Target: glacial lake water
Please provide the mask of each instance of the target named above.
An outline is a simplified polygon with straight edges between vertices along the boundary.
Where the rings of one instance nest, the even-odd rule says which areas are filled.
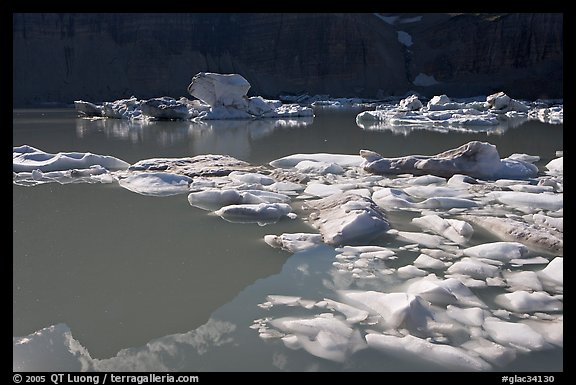
[[[306,315],[306,309],[264,309],[258,306],[271,294],[296,296],[317,301],[334,297],[335,278],[331,271],[336,251],[329,245],[294,254],[267,246],[262,239],[267,234],[316,232],[300,219],[286,219],[267,226],[231,223],[188,204],[185,195],[154,197],[136,194],[113,184],[67,184],[49,183],[32,187],[13,185],[13,336],[24,336],[52,325],[65,324],[102,370],[185,371],[426,371],[443,369],[368,349],[357,352],[344,363],[331,362],[300,350],[289,350],[279,339],[263,340],[251,326],[257,318]],[[359,110],[316,109],[314,119],[302,119],[292,125],[288,122],[261,121],[211,122],[202,125],[188,122],[153,122],[144,125],[120,120],[90,120],[79,118],[73,109],[38,109],[13,111],[13,146],[27,144],[47,152],[74,151],[111,155],[131,163],[145,158],[194,156],[200,154],[227,154],[254,164],[263,164],[294,153],[325,153],[356,154],[365,148],[389,157],[418,154],[432,155],[474,140],[486,141],[496,145],[502,158],[517,152],[540,156],[539,168],[555,158],[557,150],[563,150],[563,126],[530,121],[492,135],[485,132],[439,132],[422,130],[400,133],[387,130],[362,130],[354,120]],[[493,369],[505,371],[563,371],[563,348],[520,355],[507,366]],[[396,225],[411,229],[409,215],[393,214]],[[56,360],[54,370],[79,370],[75,363]],[[370,244],[393,246],[395,242],[383,236]],[[478,296],[489,301],[492,288],[475,291]],[[402,254],[396,264],[402,265]]]

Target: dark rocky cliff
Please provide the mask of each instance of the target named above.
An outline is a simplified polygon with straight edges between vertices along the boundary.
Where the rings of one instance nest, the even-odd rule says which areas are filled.
[[[562,97],[563,14],[454,15],[444,14],[423,14],[420,21],[391,24],[373,14],[247,14],[93,14],[13,14],[13,98],[15,107],[38,105],[51,102],[70,103],[76,99],[102,101],[126,97],[187,96],[186,89],[192,76],[199,72],[241,73],[252,85],[250,93],[272,97],[285,93],[318,93],[336,96],[358,96],[371,97],[403,94],[411,90],[430,95],[440,92],[456,96],[472,96],[502,89],[515,98]],[[417,87],[412,82],[419,73],[433,75],[439,84],[427,87]],[[408,48],[400,42],[396,33],[400,30],[410,33],[414,44]]]

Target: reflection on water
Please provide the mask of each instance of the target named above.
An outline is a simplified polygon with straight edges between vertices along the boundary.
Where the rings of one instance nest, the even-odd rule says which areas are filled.
[[[184,140],[191,139],[193,143],[193,149],[195,153],[227,154],[239,158],[245,158],[249,156],[251,151],[251,142],[273,134],[277,130],[308,126],[313,123],[313,117],[300,117],[302,118],[282,119],[228,120],[184,121],[154,121],[96,118],[76,118],[76,132],[78,137],[84,139],[91,135],[103,134],[108,138],[124,140],[134,143],[154,142],[162,146],[171,146]]]
[[[312,308],[277,306],[263,309],[256,304],[266,302],[266,294],[286,294],[319,301],[324,298],[338,300],[335,290],[339,288],[347,288],[354,279],[344,279],[332,266],[336,252],[332,248],[323,245],[291,256],[283,266],[281,273],[259,280],[243,290],[231,301],[217,309],[206,323],[189,331],[155,338],[144,344],[125,349],[108,358],[96,359],[90,356],[90,349],[86,349],[78,343],[74,327],[69,330],[63,325],[59,325],[52,333],[52,347],[45,350],[47,337],[41,338],[33,337],[30,349],[36,346],[35,355],[18,369],[29,370],[79,370],[126,371],[382,371],[412,372],[423,371],[443,371],[442,367],[368,349],[356,352],[343,364],[317,358],[300,350],[287,349],[278,338],[263,340],[258,337],[258,330],[250,327],[255,321],[286,316],[307,317],[328,310],[317,307]],[[520,353],[515,361],[503,367],[495,367],[495,371],[561,371],[563,366],[562,348],[530,353]],[[19,344],[14,351],[15,362],[29,353],[26,344]],[[71,337],[63,338],[62,334],[71,333]],[[52,364],[47,368],[38,365]]]
[[[386,121],[357,121],[357,125],[364,130],[389,131],[396,135],[402,135],[407,136],[415,131],[422,130],[446,134],[451,132],[458,133],[485,133],[488,135],[503,135],[509,129],[517,127],[521,125],[529,120],[527,116],[517,116],[502,120],[496,125],[457,125],[443,124],[435,122],[430,122],[424,123],[421,121],[417,121],[410,123],[392,125]]]

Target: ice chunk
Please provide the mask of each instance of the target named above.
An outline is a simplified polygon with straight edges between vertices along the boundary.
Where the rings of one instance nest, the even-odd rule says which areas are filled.
[[[257,173],[246,172],[240,171],[233,171],[227,176],[231,179],[240,183],[255,184],[259,184],[265,186],[271,185],[277,181],[275,179],[268,176]]]
[[[547,342],[560,347],[563,347],[563,316],[561,316],[556,319],[546,320],[535,320],[529,319],[521,321],[523,323],[527,325],[539,333],[545,338]]]
[[[558,218],[549,216],[542,214],[538,214],[527,215],[533,222],[537,224],[542,226],[551,227],[560,231],[563,232],[563,217]]]
[[[503,275],[509,287],[510,291],[524,290],[531,291],[539,291],[543,290],[542,286],[538,277],[536,273],[532,271],[504,271]]]
[[[298,233],[288,234],[290,233],[284,233],[279,236],[273,235],[265,235],[264,239],[267,244],[273,247],[283,249],[292,252],[302,251],[323,243],[322,237],[320,234]]]
[[[545,287],[549,287],[556,291],[563,292],[563,257],[556,257],[542,270],[537,272],[538,275]]]
[[[257,190],[215,189],[209,189],[188,194],[188,200],[191,205],[197,207],[207,210],[216,210],[224,206],[236,204],[248,204],[271,203],[285,203],[290,201],[289,197],[285,195],[272,192]]]
[[[406,265],[408,266],[404,266],[397,269],[397,274],[399,278],[406,279],[416,277],[423,277],[429,274],[428,273],[427,271],[422,270],[415,266],[411,265]]]
[[[134,192],[142,195],[157,196],[166,196],[180,194],[189,192],[189,184],[193,179],[186,176],[162,172],[144,172],[146,173],[131,174],[124,178],[120,178],[118,181],[120,186]]]
[[[323,237],[324,241],[329,244],[341,244],[364,239],[370,239],[382,234],[389,229],[389,224],[384,214],[371,199],[350,193],[343,193],[307,203],[308,207],[314,210],[309,216],[309,220],[314,227],[318,228]]]
[[[281,217],[289,215],[292,211],[292,208],[287,203],[262,203],[258,204],[242,204],[225,206],[215,212],[215,214],[231,222],[256,222],[260,223],[277,222]]]
[[[452,241],[461,245],[466,244],[473,234],[473,229],[471,225],[464,221],[453,219],[444,219],[436,215],[427,215],[419,218],[412,219],[412,222],[424,229],[428,229]]]
[[[317,307],[326,308],[332,309],[341,313],[346,317],[346,321],[352,324],[357,323],[363,321],[368,317],[369,313],[368,311],[359,309],[355,307],[339,302],[324,298],[326,299],[315,304]]]
[[[447,263],[423,253],[418,256],[418,257],[414,262],[414,266],[418,268],[427,269],[433,269],[437,270],[446,268],[450,263]]]
[[[522,313],[528,312],[545,311],[560,311],[564,308],[562,302],[554,297],[542,291],[530,293],[522,290],[519,290],[512,293],[502,294],[495,296],[495,302],[506,309],[509,310]]]
[[[168,97],[164,97],[160,98],[154,98],[142,102],[141,105],[142,114],[158,120],[187,120],[190,116],[189,110],[187,105],[172,98]]]
[[[423,107],[422,103],[421,102],[416,95],[412,95],[402,100],[399,103],[399,109],[409,111],[418,110]]]
[[[460,274],[468,276],[474,278],[484,280],[489,277],[495,277],[499,275],[499,268],[495,266],[485,263],[475,258],[464,258],[461,260],[456,262],[446,270],[450,274]]]
[[[259,171],[261,168],[227,155],[219,155],[208,154],[204,155],[198,155],[193,157],[177,158],[153,158],[141,160],[135,163],[129,167],[129,171],[133,172],[146,171],[163,171],[187,176],[192,178],[200,176],[205,177],[211,177],[226,176],[234,171],[251,172]]]
[[[97,116],[97,117],[102,116],[102,106],[99,106],[92,103],[80,100],[76,100],[75,102],[74,100],[75,109],[82,115],[90,117]]]
[[[490,193],[490,197],[495,199],[500,202],[513,207],[550,210],[555,211],[563,208],[563,193],[536,193],[507,191],[498,191]]]
[[[550,348],[550,346],[546,341],[543,336],[527,325],[522,323],[517,323],[502,321],[494,317],[490,317],[485,320],[483,327],[492,339],[499,343],[517,348],[523,351],[535,351]]]
[[[423,302],[416,296],[404,293],[385,293],[374,291],[338,291],[344,302],[354,307],[367,310],[370,314],[380,316],[379,322],[383,327],[388,328],[395,329],[403,326],[409,328],[426,327],[428,317],[433,319],[433,315]]]
[[[416,232],[398,231],[397,234],[397,239],[406,242],[413,242],[426,247],[436,248],[445,243],[446,239],[440,236]]]
[[[305,160],[298,163],[295,167],[298,171],[305,173],[309,173],[322,175],[329,174],[343,174],[344,170],[341,166],[335,163],[332,163],[316,161]]]
[[[499,179],[503,178],[520,179],[535,177],[538,171],[537,167],[529,163],[518,160],[501,159],[495,146],[485,142],[473,141],[454,149],[432,156],[424,156],[418,155],[395,158],[385,158],[378,154],[371,151],[361,150],[360,155],[365,159],[361,166],[367,171],[378,174],[395,174],[410,173],[418,175],[429,174],[445,177],[450,177],[455,174],[463,174],[482,179]]]
[[[545,166],[549,171],[550,174],[555,175],[563,175],[563,157],[559,157],[559,158],[554,159],[547,163]]]
[[[333,154],[323,153],[315,153],[313,154],[295,154],[274,160],[269,163],[271,166],[279,168],[289,168],[296,167],[301,161],[310,161],[328,163],[333,163],[341,166],[342,167],[350,167],[359,166],[363,161],[363,157],[356,155]]]
[[[329,314],[322,314],[310,319],[301,319],[288,317],[275,319],[270,322],[271,325],[285,332],[295,335],[296,339],[292,338],[287,342],[292,348],[301,347],[311,354],[318,357],[338,362],[343,362],[353,353],[365,347],[365,343],[360,335],[359,331],[353,329],[345,322]]]
[[[238,74],[221,74],[205,72],[201,72],[194,76],[188,88],[188,92],[193,96],[201,100],[211,106],[239,106],[243,107],[247,104],[245,97],[251,85],[245,78]]]
[[[463,371],[485,371],[491,369],[491,365],[474,355],[469,354],[464,350],[460,348],[448,345],[431,343],[426,340],[410,335],[401,337],[372,333],[367,333],[366,338],[368,346],[378,350],[396,355],[402,355],[408,359],[413,360],[420,360],[433,363],[450,370]]]
[[[43,172],[57,171],[61,171],[73,169],[83,169],[98,165],[107,169],[125,169],[129,167],[128,163],[112,156],[98,155],[90,153],[72,152],[61,152],[54,154],[48,153],[33,147],[27,145],[23,145],[18,147],[13,147],[13,172],[31,172],[35,170],[39,170]]]
[[[312,182],[314,183],[309,183],[303,193],[313,196],[322,197],[326,197],[338,194],[342,194],[343,190],[334,185],[328,184],[330,185],[320,183],[316,183]]]
[[[477,258],[482,258],[493,259],[503,261],[509,261],[512,259],[522,258],[527,255],[528,249],[525,245],[517,242],[495,242],[491,243],[487,243],[467,248],[463,250],[464,255]]]
[[[486,304],[482,301],[467,287],[463,283],[456,279],[452,278],[441,280],[433,276],[429,276],[415,281],[410,284],[407,289],[407,293],[414,294],[434,304],[441,306],[451,304],[463,306],[487,308]]]
[[[446,309],[446,314],[451,318],[465,325],[472,326],[481,326],[487,313],[486,310],[482,309],[478,307],[462,308],[452,305],[448,305]]]
[[[461,347],[478,355],[485,360],[497,366],[502,367],[513,361],[516,357],[516,351],[510,347],[506,347],[484,338],[475,338],[462,344]]]
[[[510,218],[504,217],[483,216],[463,215],[462,218],[469,222],[481,227],[486,230],[504,240],[517,241],[515,243],[521,242],[525,248],[529,247],[537,251],[551,252],[559,255],[563,255],[563,238],[562,233],[549,228],[546,228],[541,226],[528,224],[524,222]],[[505,260],[521,258],[527,253],[521,251],[519,256],[508,255]]]

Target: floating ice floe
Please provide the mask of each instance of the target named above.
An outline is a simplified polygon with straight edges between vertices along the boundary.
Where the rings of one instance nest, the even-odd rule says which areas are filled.
[[[474,258],[465,257],[451,265],[446,272],[449,274],[459,274],[482,280],[495,277],[499,275],[499,267],[490,264],[482,261],[478,259]]]
[[[506,159],[501,159],[495,146],[486,142],[472,141],[457,148],[432,156],[415,155],[396,158],[386,158],[374,152],[361,149],[360,154],[364,159],[362,166],[365,170],[377,174],[400,174],[409,173],[417,175],[430,174],[449,178],[455,174],[462,174],[482,179],[523,179],[535,177],[538,171],[537,167],[532,164],[520,160]]]
[[[291,206],[285,203],[262,203],[258,204],[242,204],[225,206],[214,212],[217,215],[231,222],[250,223],[254,223],[255,222],[260,224],[275,223],[283,217],[286,216],[293,218],[296,216],[292,212]]]
[[[62,323],[44,328],[29,335],[24,337],[13,337],[13,370],[20,372],[37,372],[58,370],[76,372],[92,370],[92,359],[88,351],[76,340],[72,337],[69,327]]]
[[[193,192],[188,195],[188,200],[191,205],[197,207],[207,210],[216,210],[224,206],[244,204],[277,203],[285,203],[290,201],[290,197],[286,195],[267,191],[257,190],[218,189],[207,189],[203,191]]]
[[[528,249],[524,244],[516,242],[492,242],[490,243],[486,243],[463,249],[462,251],[464,255],[476,258],[490,259],[502,261],[508,261],[512,259],[518,259],[528,255]]]
[[[519,349],[524,352],[543,350],[551,347],[551,345],[546,341],[542,335],[527,325],[522,323],[508,322],[500,320],[494,317],[489,317],[484,322],[483,327],[491,338],[497,342],[506,345]]]
[[[110,174],[108,170],[99,165],[95,165],[82,169],[72,169],[64,171],[59,171],[43,172],[39,170],[35,170],[31,172],[25,172],[13,173],[13,183],[22,186],[32,186],[45,183],[57,182],[61,184],[78,183],[113,183],[116,179]]]
[[[279,318],[271,321],[271,325],[287,334],[282,338],[285,345],[292,349],[296,349],[303,348],[311,354],[318,357],[338,362],[343,362],[353,353],[366,347],[366,343],[358,331],[352,328],[345,322],[329,313],[324,313],[310,319],[284,318]]]
[[[546,227],[536,224],[532,224],[510,218],[503,217],[463,215],[462,218],[471,223],[482,228],[504,240],[515,242],[525,248],[529,247],[537,251],[543,251],[559,255],[563,255],[563,233],[553,228]],[[526,253],[513,254],[504,253],[506,260],[522,258],[520,257]],[[477,247],[481,248],[485,246],[485,250],[496,245],[485,244]],[[514,250],[513,246],[512,248],[508,250]]]
[[[319,230],[323,237],[325,243],[332,244],[342,244],[357,241],[363,239],[369,239],[374,238],[386,232],[389,228],[389,224],[384,214],[371,199],[352,193],[345,193],[324,198],[314,201],[308,201],[307,206],[314,211],[309,216],[310,223]]]
[[[552,292],[556,292],[563,293],[563,257],[555,257],[544,269],[537,272],[538,276],[544,287],[548,290]]]
[[[102,106],[80,100],[74,101],[76,110],[82,115],[91,117],[96,116],[121,119],[190,120],[228,120],[264,118],[280,118],[313,117],[313,109],[295,104],[285,105],[279,100],[268,100],[258,96],[248,98],[247,93],[251,86],[245,78],[238,74],[222,74],[202,72],[194,76],[188,88],[189,93],[199,99],[191,101],[185,98],[178,100],[168,97],[163,97],[146,100],[139,100],[133,97],[112,102],[104,102]]]
[[[415,94],[401,100],[396,104],[379,104],[375,110],[364,111],[358,114],[356,118],[357,125],[364,129],[379,130],[389,130],[400,133],[407,133],[415,129],[421,129],[448,132],[452,131],[500,133],[511,127],[515,126],[529,120],[540,120],[546,122],[562,123],[563,107],[541,108],[537,106],[533,107],[523,102],[511,98],[502,91],[485,97],[485,101],[473,100],[453,101],[445,95],[434,96],[425,106]],[[419,74],[414,81],[414,85],[427,86],[438,84],[435,79],[424,74]]]
[[[279,236],[273,235],[266,235],[264,238],[265,242],[272,247],[284,249],[293,253],[311,248],[323,243],[322,237],[320,234],[300,233],[295,233],[291,234],[285,233]]]
[[[132,174],[118,180],[119,185],[129,190],[142,195],[159,196],[166,196],[187,193],[189,190],[189,185],[192,181],[192,178],[186,176],[163,172],[144,172],[142,173]]]
[[[76,169],[87,169],[93,166],[100,166],[109,170],[126,169],[129,165],[127,162],[111,156],[92,154],[93,153],[71,152],[47,153],[43,151],[27,145],[16,147],[13,148],[13,172],[19,173],[22,172],[31,172],[37,170],[42,172],[61,171]]]
[[[432,231],[458,244],[462,245],[466,244],[473,234],[473,229],[471,225],[463,221],[455,219],[444,219],[437,215],[426,215],[412,220],[413,223],[421,227]]]
[[[304,164],[308,166],[312,164],[309,162],[315,162],[320,165],[331,164],[335,164],[341,167],[349,167],[360,166],[364,159],[358,155],[337,154],[319,153],[315,154],[295,154],[271,161],[269,164],[273,167],[282,168],[296,168],[300,163],[305,162]]]
[[[143,172],[162,171],[194,178],[199,176],[210,177],[226,176],[234,171],[247,172],[256,172],[262,169],[260,167],[251,165],[248,163],[227,155],[218,155],[209,154],[205,155],[198,155],[193,157],[179,158],[154,158],[141,160],[129,166],[128,172]]]
[[[436,364],[443,368],[459,371],[485,371],[491,369],[491,365],[475,355],[470,354],[463,349],[445,344],[437,344],[411,335],[401,336],[387,335],[372,333],[366,334],[366,340],[369,346],[378,350],[400,356],[410,360],[424,361]]]

